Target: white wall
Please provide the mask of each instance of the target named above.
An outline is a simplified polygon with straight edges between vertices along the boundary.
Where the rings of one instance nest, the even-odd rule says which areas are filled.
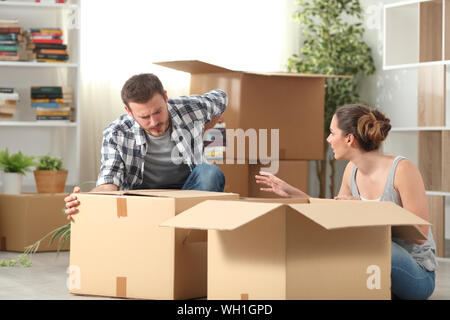
[[[189,94],[189,74],[153,65],[152,62],[172,60],[196,59],[238,70],[255,71],[280,71],[286,69],[287,59],[291,54],[298,51],[298,25],[291,19],[295,6],[294,0],[193,0],[189,1],[181,0],[150,1],[128,0],[125,6],[123,2],[104,0],[88,1],[82,0],[81,29],[82,52],[81,56],[83,88],[82,95],[82,141],[90,141],[83,145],[81,181],[96,180],[100,165],[100,157],[102,130],[112,121],[124,112],[120,97],[120,91],[123,84],[132,74],[152,72],[160,77],[170,97]]]

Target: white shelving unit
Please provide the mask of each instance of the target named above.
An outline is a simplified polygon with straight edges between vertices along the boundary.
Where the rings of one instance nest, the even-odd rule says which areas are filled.
[[[449,205],[450,189],[450,158],[448,154],[450,150],[450,90],[448,84],[450,76],[450,0],[417,0],[384,5],[383,70],[396,70],[387,72],[391,78],[398,79],[390,94],[402,100],[402,105],[393,107],[393,127],[384,147],[386,153],[404,155],[414,163],[420,170],[425,184],[427,197],[431,215],[430,216],[439,256],[445,256],[445,236],[446,232],[445,217]],[[415,92],[416,97],[410,93]]]
[[[391,132],[410,132],[429,131],[450,131],[450,127],[392,127],[391,130]]]
[[[383,65],[383,70],[389,70],[411,68],[415,68],[423,66],[444,65],[450,64],[450,47],[446,47],[445,34],[447,31],[446,21],[450,12],[448,9],[449,4],[444,0],[416,0],[414,1],[407,1],[384,5]],[[428,44],[432,42],[435,44],[434,53],[430,54],[422,54],[427,51]],[[439,16],[433,14],[432,11],[437,9],[441,11]],[[422,28],[424,24],[420,19],[426,20],[427,28]],[[441,51],[439,57],[435,56],[437,51]]]
[[[0,149],[8,148],[12,152],[22,151],[24,154],[37,156],[48,154],[61,157],[65,168],[69,171],[66,183],[66,192],[70,192],[74,186],[79,184],[80,158],[80,62],[80,32],[79,28],[80,0],[69,0],[64,4],[37,3],[32,0],[9,0],[0,2],[0,19],[18,19],[20,27],[25,30],[29,28],[61,28],[63,32],[63,42],[68,45],[69,59],[68,63],[43,63],[28,61],[0,61],[0,87],[13,87],[19,94],[19,100],[16,113],[12,119],[0,119]],[[73,122],[57,121],[35,121],[35,110],[31,108],[30,96],[31,86],[69,86],[74,88],[73,117]],[[33,173],[27,173],[24,179],[23,192],[37,192]],[[0,178],[0,193],[2,188]]]

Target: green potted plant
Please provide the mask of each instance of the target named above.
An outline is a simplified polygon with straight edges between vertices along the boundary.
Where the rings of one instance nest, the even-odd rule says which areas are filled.
[[[63,168],[62,163],[62,159],[57,157],[52,157],[47,155],[45,156],[40,156],[39,161],[36,166],[36,170],[34,172],[35,179],[38,193],[60,193],[64,192],[64,189],[68,171]]]
[[[35,165],[34,158],[33,156],[26,156],[20,151],[17,153],[10,155],[8,148],[0,151],[0,168],[3,172],[3,194],[20,194],[22,188],[23,176],[27,171],[31,171],[30,168]]]
[[[293,16],[301,25],[303,44],[300,55],[294,54],[288,60],[288,70],[301,73],[313,73],[335,75],[348,75],[354,77],[348,78],[326,78],[324,133],[325,138],[330,134],[329,127],[332,117],[338,107],[345,104],[361,102],[358,91],[358,84],[362,77],[374,74],[375,67],[370,48],[363,39],[364,29],[364,20],[363,11],[359,0],[297,0],[299,8]],[[320,183],[320,198],[325,198],[326,194],[325,185],[328,162],[331,168],[331,179],[330,192],[332,198],[335,194],[334,176],[335,170],[335,160],[332,156],[327,159],[328,149],[328,143],[324,140],[324,160],[316,160],[316,170]]]

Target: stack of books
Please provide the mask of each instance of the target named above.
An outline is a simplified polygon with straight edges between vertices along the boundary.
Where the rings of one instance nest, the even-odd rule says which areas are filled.
[[[226,127],[225,123],[217,123],[212,129],[207,131],[205,135],[203,140],[204,146],[204,155],[207,160],[218,160],[223,159],[226,147]]]
[[[60,28],[32,28],[27,31],[26,35],[28,42],[27,49],[33,49],[33,54],[32,58],[39,62],[66,62],[69,58],[66,44],[63,44],[62,36],[63,32]]]
[[[17,92],[14,91],[14,88],[8,88],[0,87],[0,118],[11,118],[14,116],[16,109],[17,101],[19,100],[19,96]]]
[[[55,3],[65,3],[65,0],[35,0],[35,2],[47,4],[48,2],[48,4]]]
[[[20,32],[21,30],[19,26],[18,20],[10,20],[0,19],[0,61],[19,61],[19,48]]]
[[[33,86],[31,89],[31,107],[36,109],[36,120],[61,120],[70,121],[72,117],[73,95],[73,90],[71,87],[49,86]]]

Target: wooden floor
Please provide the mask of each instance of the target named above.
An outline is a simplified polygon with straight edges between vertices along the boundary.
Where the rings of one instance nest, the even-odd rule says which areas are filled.
[[[442,259],[444,258],[437,258],[438,262],[438,268],[436,272],[435,289],[434,293],[430,298],[430,300],[450,300],[450,259],[448,258]]]
[[[14,267],[10,268],[0,267],[0,300],[42,300],[46,299],[51,300],[87,300],[100,299],[105,300],[110,298],[83,296],[74,295],[69,293],[66,284],[68,276],[67,271],[69,263],[69,252],[63,252],[57,257],[55,253],[40,253],[36,254],[32,257],[33,267],[29,268]],[[450,259],[444,259],[438,258],[438,269],[436,273],[436,285],[434,293],[430,298],[432,300],[450,300]],[[17,253],[5,252],[0,251],[0,260],[5,259],[15,259],[18,255]]]

